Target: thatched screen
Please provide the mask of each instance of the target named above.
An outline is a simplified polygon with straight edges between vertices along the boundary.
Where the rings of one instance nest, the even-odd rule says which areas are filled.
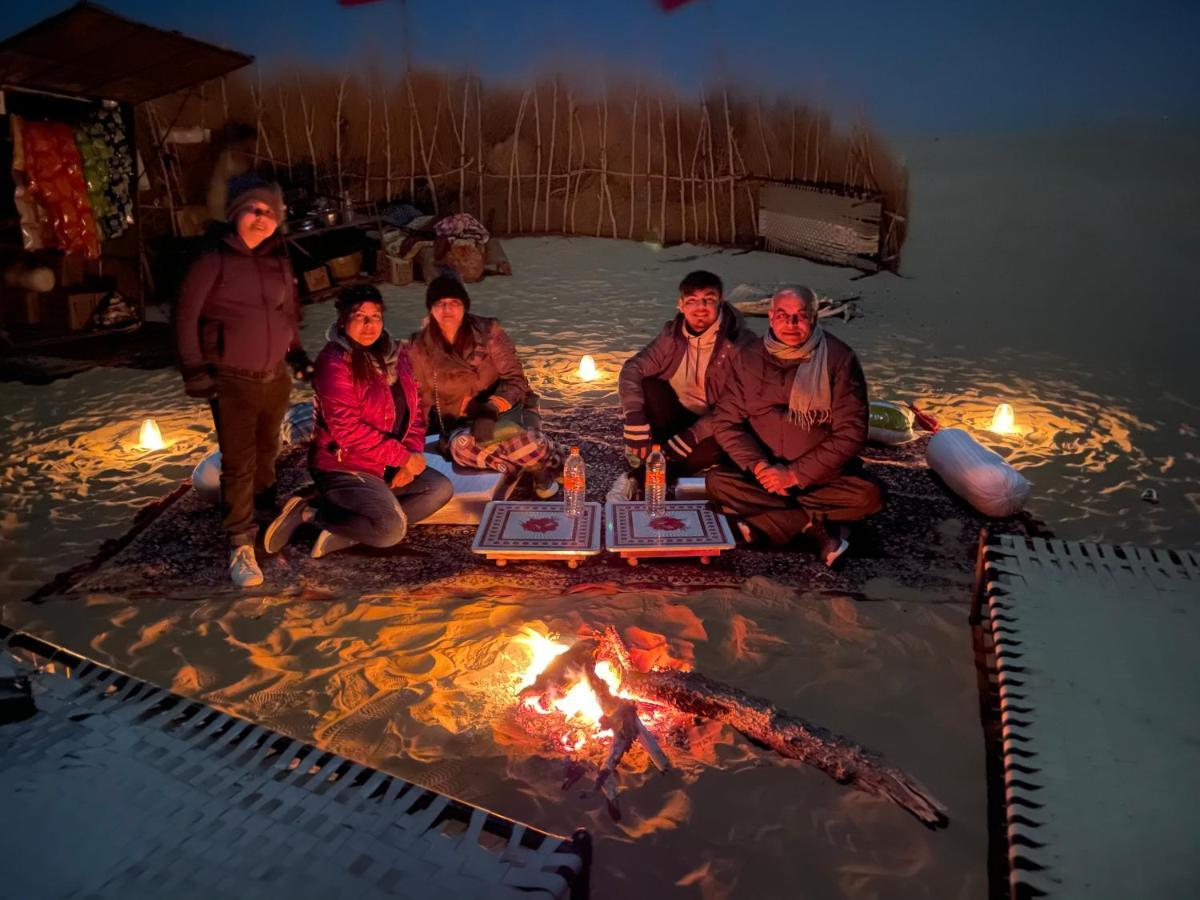
[[[835,195],[876,200],[881,208],[877,264],[897,268],[907,205],[907,173],[863,123],[839,131],[823,111],[786,101],[753,99],[719,86],[688,98],[640,84],[613,84],[588,93],[566,78],[546,77],[525,88],[485,87],[477,76],[414,72],[401,78],[314,72],[265,76],[260,72],[219,81],[150,105],[147,141],[153,149],[169,127],[196,125],[216,130],[229,121],[256,123],[258,165],[284,182],[333,196],[348,192],[357,200],[404,199],[431,212],[464,211],[475,215],[497,234],[562,233],[669,242],[687,241],[747,246],[759,240],[759,194],[766,183],[806,184]],[[171,205],[201,202],[204,165],[180,163],[177,152],[163,165],[147,165]]]

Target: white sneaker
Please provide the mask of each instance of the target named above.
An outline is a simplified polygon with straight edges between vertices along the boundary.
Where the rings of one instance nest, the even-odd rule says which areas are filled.
[[[637,484],[634,478],[626,472],[617,476],[606,495],[606,501],[610,502],[623,501],[631,501],[637,498]]]
[[[354,546],[357,542],[351,539],[337,535],[327,530],[322,530],[314,543],[311,553],[312,559],[319,559],[334,552]]]
[[[240,587],[253,587],[260,586],[264,580],[263,574],[257,563],[253,546],[248,544],[236,547],[231,554],[229,566],[230,577],[234,584]]]

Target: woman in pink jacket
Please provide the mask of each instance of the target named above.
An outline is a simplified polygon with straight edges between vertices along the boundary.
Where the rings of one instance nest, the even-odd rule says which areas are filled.
[[[386,548],[402,541],[409,525],[422,520],[446,504],[454,493],[450,480],[426,466],[424,455],[426,421],[408,353],[383,329],[383,300],[375,287],[364,285],[343,289],[337,301],[338,317],[315,364],[316,426],[309,454],[310,472],[321,496],[315,508],[302,496],[293,496],[263,536],[267,553],[279,552],[301,524],[312,523],[321,529],[311,554],[315,559],[357,543]]]

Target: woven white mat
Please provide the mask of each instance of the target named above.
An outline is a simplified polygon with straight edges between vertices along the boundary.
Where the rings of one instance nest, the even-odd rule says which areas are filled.
[[[1014,895],[1104,898],[1200,897],[1200,557],[1194,553],[1002,536],[988,548],[986,599],[999,670],[1012,887]]]
[[[75,898],[280,898],[518,898],[532,900],[567,897],[582,868],[580,856],[565,847],[563,839],[514,823],[93,664],[80,661],[70,676],[43,670],[32,677],[38,711],[32,718],[0,727],[0,800],[5,838],[0,854],[0,896]]]

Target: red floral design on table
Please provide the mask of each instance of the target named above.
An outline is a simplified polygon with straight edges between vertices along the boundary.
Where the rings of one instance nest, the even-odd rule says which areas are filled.
[[[538,533],[546,533],[552,531],[556,528],[558,523],[555,519],[548,517],[528,518],[521,522],[521,527],[526,531]]]
[[[660,531],[676,531],[686,527],[686,523],[682,520],[676,517],[668,515],[663,515],[649,520],[648,525],[653,529]]]

